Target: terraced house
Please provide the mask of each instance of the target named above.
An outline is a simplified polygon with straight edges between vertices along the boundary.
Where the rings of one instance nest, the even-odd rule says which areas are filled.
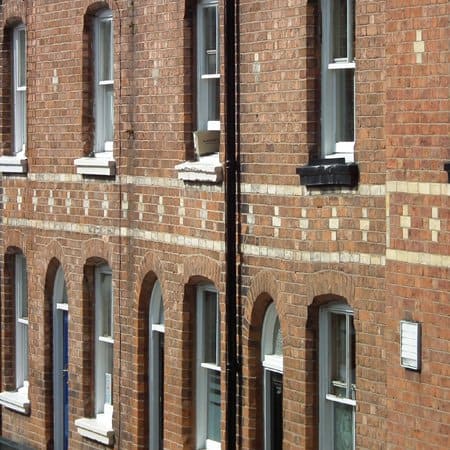
[[[1,443],[35,449],[266,450],[447,449],[450,430],[450,277],[449,4],[447,0],[181,0],[4,0],[0,2],[0,166],[2,189],[0,351]]]

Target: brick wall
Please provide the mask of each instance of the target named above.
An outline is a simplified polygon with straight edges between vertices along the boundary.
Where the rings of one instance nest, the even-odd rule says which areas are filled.
[[[357,188],[309,189],[300,185],[296,169],[320,154],[320,1],[251,2],[244,0],[239,3],[239,216],[238,297],[242,375],[239,391],[238,443],[243,450],[261,450],[263,439],[261,335],[264,312],[271,301],[275,302],[283,337],[283,403],[284,449],[318,449],[318,313],[320,306],[334,300],[346,301],[354,310],[356,335],[356,445],[358,449],[445,448],[448,434],[449,302],[449,185],[442,165],[448,159],[448,4],[421,0],[411,3],[360,0],[356,2],[356,159],[360,174]],[[226,440],[225,209],[225,184],[185,183],[179,179],[175,166],[193,156],[192,132],[195,128],[195,70],[193,62],[195,2],[117,1],[112,2],[4,0],[0,10],[2,28],[1,55],[0,139],[3,155],[10,149],[10,26],[22,20],[27,26],[28,174],[3,176],[1,335],[1,390],[11,389],[14,372],[11,252],[21,250],[28,263],[30,392],[31,414],[23,415],[2,407],[2,435],[40,449],[53,449],[52,312],[53,286],[57,268],[63,267],[67,288],[70,320],[69,333],[70,448],[96,449],[104,447],[79,435],[74,420],[93,415],[93,268],[100,260],[110,265],[113,275],[115,323],[114,348],[114,447],[118,449],[148,449],[148,317],[151,292],[156,280],[161,283],[165,310],[164,449],[195,449],[195,285],[207,281],[218,287],[221,312],[222,406],[222,449]],[[88,154],[93,144],[91,15],[104,5],[112,8],[114,20],[115,157],[116,177],[85,177],[76,174],[74,160]],[[399,367],[399,320],[414,319],[423,323],[423,372],[415,373]],[[226,88],[221,66],[221,115]],[[222,126],[220,160],[225,161]]]

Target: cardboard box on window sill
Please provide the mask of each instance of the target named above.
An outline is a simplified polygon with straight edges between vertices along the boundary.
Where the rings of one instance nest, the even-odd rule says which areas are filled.
[[[197,157],[214,153],[216,153],[219,151],[220,135],[220,131],[194,131],[193,134],[194,146]]]

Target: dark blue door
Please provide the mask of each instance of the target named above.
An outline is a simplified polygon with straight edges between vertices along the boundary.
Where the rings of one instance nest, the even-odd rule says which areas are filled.
[[[64,434],[63,432],[64,440],[64,450],[68,450],[68,440],[69,418],[69,404],[68,399],[69,395],[68,382],[68,311],[62,311],[63,315],[63,418]]]

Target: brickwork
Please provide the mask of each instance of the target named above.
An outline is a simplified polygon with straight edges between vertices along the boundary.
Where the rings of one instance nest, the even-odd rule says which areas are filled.
[[[449,160],[448,37],[449,5],[444,1],[418,0],[414,2],[359,0],[355,2],[356,122],[355,160],[360,173],[357,187],[301,187],[296,170],[320,155],[320,1],[243,1],[239,3],[238,108],[239,173],[238,200],[238,310],[240,381],[238,388],[238,443],[241,450],[262,450],[264,443],[263,367],[261,361],[261,335],[266,308],[274,301],[283,339],[283,450],[319,449],[319,309],[336,300],[352,307],[356,334],[356,449],[447,449],[449,414],[450,190],[443,162]],[[29,313],[30,415],[24,415],[4,406],[1,410],[1,435],[40,449],[53,449],[53,299],[56,271],[62,267],[67,288],[69,319],[69,449],[98,449],[106,447],[80,435],[74,422],[81,417],[94,417],[95,267],[104,262],[112,268],[114,308],[113,430],[115,449],[147,449],[149,436],[149,304],[156,280],[161,286],[164,308],[164,449],[196,449],[195,379],[196,286],[205,282],[219,289],[221,352],[221,440],[226,447],[226,299],[225,183],[182,182],[174,166],[194,157],[192,135],[195,128],[195,2],[136,0],[94,1],[3,0],[0,12],[2,28],[0,48],[0,147],[4,156],[11,152],[11,28],[22,21],[27,26],[27,173],[2,175],[1,391],[15,390],[14,284],[12,254],[22,252],[27,258]],[[90,154],[93,144],[93,14],[105,7],[112,9],[114,28],[114,143],[115,177],[77,175],[74,160]],[[422,371],[418,373],[400,367],[399,322],[404,319],[422,322]],[[223,2],[220,2],[221,82],[221,118],[225,111]],[[225,168],[225,128],[222,119],[220,160]]]

